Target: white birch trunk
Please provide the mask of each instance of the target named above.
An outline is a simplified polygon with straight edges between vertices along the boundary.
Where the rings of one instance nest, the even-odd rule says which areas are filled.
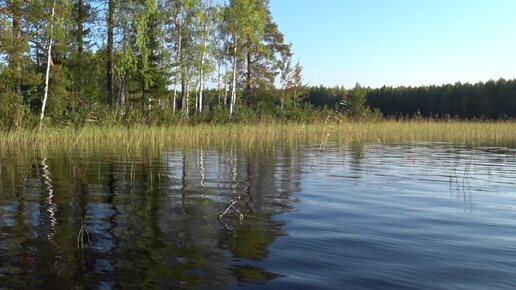
[[[187,81],[186,85],[185,88],[186,86],[185,93],[185,105],[186,109],[185,111],[187,119],[189,115],[189,88],[188,81]],[[186,78],[188,79],[188,77]]]
[[[220,82],[220,77],[221,79],[220,70],[221,65],[219,61],[218,63],[217,66],[217,88],[218,102],[219,106],[221,102]]]
[[[125,93],[125,76],[122,76],[120,80],[120,108],[123,116],[125,113],[125,100],[126,102]]]
[[[233,113],[235,108],[236,98],[236,84],[237,64],[237,39],[235,35],[235,41],[233,51],[233,62],[232,89],[231,93],[230,112],[230,117],[231,117]]]
[[[198,113],[199,103],[199,94],[198,96],[200,81],[199,83],[199,79],[196,79],[195,85],[195,89],[194,93],[195,97],[195,113]]]
[[[228,86],[227,68],[227,65],[225,71],[226,72],[224,76],[223,75],[224,87],[224,95],[223,104],[225,108],[228,104],[227,102],[229,89]]]
[[[179,62],[181,61],[182,45],[181,43],[182,39],[181,35],[179,32],[178,39],[178,43],[177,60],[177,64],[178,62],[180,66],[180,70],[179,73],[181,74],[181,65],[183,65]],[[176,79],[174,85],[173,102],[172,106],[173,110],[174,113],[176,110],[177,90],[177,84],[180,79],[181,79],[181,76],[180,74],[178,78],[176,75]]]
[[[173,92],[172,107],[172,111],[174,112],[176,111],[176,107],[177,91],[177,77],[174,83]]]
[[[47,51],[47,66],[46,70],[45,79],[44,96],[42,102],[41,112],[40,117],[40,121],[39,128],[41,128],[45,112],[46,105],[48,97],[49,78],[50,68],[52,62],[51,57],[52,42],[53,40],[52,35],[53,33],[54,19],[56,2],[58,1],[54,0],[53,3],[51,14],[50,27],[50,32]]]
[[[203,98],[204,82],[204,78],[203,71],[205,59],[205,54],[207,47],[207,39],[205,35],[204,39],[203,50],[201,54],[201,64],[200,68],[199,85],[199,101],[198,112],[202,114],[203,106]]]

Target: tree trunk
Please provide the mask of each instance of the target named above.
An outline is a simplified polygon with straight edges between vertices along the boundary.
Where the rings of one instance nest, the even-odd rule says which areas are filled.
[[[199,91],[199,87],[200,83],[198,79],[197,79],[195,83],[195,89],[194,93],[195,99],[194,98],[195,103],[193,104],[195,104],[195,108],[194,112],[197,113],[198,113],[199,104],[198,100],[199,100],[198,96],[199,97],[198,93]]]
[[[9,64],[14,70],[14,89],[16,94],[21,95],[21,64],[20,39],[20,21],[21,11],[19,3],[16,1],[12,1],[11,5],[12,19],[12,34],[13,46],[10,57]],[[20,100],[23,102],[23,95]]]
[[[186,83],[185,90],[185,113],[188,118],[189,115],[189,88],[188,83]]]
[[[227,75],[224,75],[223,80],[224,78],[224,95],[223,104],[225,108],[228,104],[227,102],[228,98],[228,90],[229,92],[228,85],[228,80]],[[227,70],[227,66],[226,68],[225,72]]]
[[[221,76],[220,71],[221,66],[220,62],[218,62],[217,67],[217,92],[218,102],[219,106],[221,102],[221,97],[220,84],[220,80]]]
[[[40,120],[39,125],[39,129],[41,129],[44,116],[45,112],[46,105],[48,97],[49,78],[50,68],[52,62],[51,57],[52,44],[53,38],[52,38],[54,22],[55,8],[57,0],[54,0],[53,3],[51,14],[50,27],[50,31],[47,52],[47,64],[45,78],[44,95],[41,108]]]
[[[174,112],[176,111],[176,107],[177,91],[177,79],[174,83],[173,92],[173,98],[171,103],[172,107],[172,111]]]
[[[181,79],[182,74],[181,63],[182,46],[181,42],[182,40],[180,32],[178,35],[178,46],[176,58],[178,63],[180,63],[180,69],[179,74],[181,75],[175,77],[173,97],[172,104],[172,109],[174,113],[176,111],[177,95],[177,82],[180,77]]]
[[[234,39],[235,41],[233,51],[233,62],[232,89],[231,93],[230,112],[230,117],[231,117],[234,111],[236,102],[236,84],[237,64],[237,38],[235,35]]]
[[[187,114],[187,93],[186,95],[187,86],[186,81],[185,81],[183,76],[182,75],[181,86],[181,109],[183,112],[183,113]]]
[[[114,102],[113,77],[113,64],[114,60],[113,43],[114,16],[114,4],[115,6],[114,0],[109,0],[108,5],[107,29],[107,72],[106,76],[107,90],[108,105],[112,106]]]
[[[182,110],[185,115],[188,116],[189,112],[188,111],[188,85],[187,74],[184,61],[182,49],[180,50],[179,51],[179,60],[181,79],[181,90],[182,106]],[[179,43],[182,43],[181,30],[179,32]]]
[[[195,93],[194,91],[195,98],[195,113],[198,114],[199,102],[199,88],[200,84],[199,80],[197,80],[195,86]]]
[[[248,106],[251,101],[252,93],[252,79],[253,75],[252,66],[252,58],[250,50],[250,48],[247,48],[246,59],[247,64],[246,79],[246,92],[245,96],[246,98],[246,102]]]
[[[119,104],[123,115],[125,112],[125,98],[126,100],[125,93],[125,76],[121,78],[120,83],[120,91]]]
[[[201,113],[202,113],[203,107],[203,99],[204,81],[203,68],[205,60],[205,53],[207,46],[207,39],[205,35],[204,39],[203,50],[201,54],[201,58],[199,82],[199,101],[198,112]]]
[[[285,88],[282,88],[281,94],[280,107],[281,114],[283,115],[284,104],[285,92]]]
[[[84,0],[78,0],[78,9],[77,14],[78,12],[77,21],[78,28],[77,35],[77,51],[79,59],[79,61],[82,61],[81,57],[82,57],[83,52],[84,40],[83,41],[84,35],[84,12],[85,14],[84,7]]]

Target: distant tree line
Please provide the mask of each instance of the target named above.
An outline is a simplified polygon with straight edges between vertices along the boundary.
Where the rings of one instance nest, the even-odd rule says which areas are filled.
[[[475,84],[461,83],[450,84],[439,86],[403,87],[384,87],[375,89],[367,88],[359,88],[365,91],[366,96],[363,103],[370,108],[380,110],[384,116],[401,117],[411,117],[418,116],[425,117],[444,118],[449,117],[467,119],[512,119],[516,118],[516,80],[509,80],[502,79],[495,81],[480,82]],[[329,88],[320,86],[307,88],[304,100],[317,107],[339,108],[349,106],[362,100],[353,100],[353,93],[359,86],[349,90],[342,87]]]

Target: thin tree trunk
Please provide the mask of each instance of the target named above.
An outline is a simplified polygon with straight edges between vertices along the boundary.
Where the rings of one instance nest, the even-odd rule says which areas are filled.
[[[151,103],[152,101],[151,94],[148,94],[148,99],[147,97],[148,103],[148,111],[150,112],[152,108],[152,104]]]
[[[121,109],[123,113],[122,114],[126,113],[125,112],[125,76],[123,76],[120,80],[120,95],[119,100]]]
[[[229,104],[227,103],[228,97],[228,91],[229,93],[228,84],[228,78],[226,73],[223,78],[224,78],[224,107],[225,107]],[[226,69],[225,71],[227,71],[227,66]]]
[[[187,92],[186,94],[187,86],[185,79],[184,81],[184,76],[182,76],[181,85],[181,109],[183,112],[183,113],[187,114]]]
[[[180,61],[179,63],[180,67],[181,81],[181,90],[182,106],[182,110],[185,115],[188,116],[188,89],[187,72],[186,72],[182,49],[180,50],[179,51],[179,57]],[[182,43],[181,32],[180,30],[179,32],[180,36],[179,37],[179,43]]]
[[[186,109],[185,113],[188,118],[189,114],[189,88],[188,84],[186,84],[185,95],[185,109]]]
[[[177,78],[174,83],[173,92],[172,106],[172,111],[174,112],[176,111],[176,107],[177,91]]]
[[[205,53],[207,46],[207,39],[205,35],[204,39],[203,50],[201,54],[201,63],[199,81],[199,101],[198,112],[201,113],[202,113],[203,105],[203,99],[204,81],[203,68],[205,60]]]
[[[198,96],[199,88],[200,84],[199,79],[197,79],[195,85],[195,90],[194,94],[195,98],[195,113],[198,113],[199,103],[199,94]]]
[[[252,79],[253,75],[252,66],[252,62],[250,49],[248,46],[246,56],[247,67],[246,78],[246,91],[245,96],[246,102],[248,105],[251,101],[252,93]]]
[[[230,111],[230,115],[231,117],[233,113],[235,108],[236,98],[236,84],[237,64],[237,38],[235,37],[234,36],[235,40],[233,51],[233,64],[232,89],[231,96]]]
[[[78,0],[78,14],[77,23],[78,27],[77,36],[77,49],[79,60],[79,61],[83,61],[82,60],[81,58],[83,53],[84,39],[83,41],[84,33],[84,0]]]
[[[203,71],[202,67],[200,71],[199,82],[199,88],[198,105],[198,113],[202,113],[203,101],[203,94],[204,86],[203,75]],[[200,62],[203,63],[203,61]]]
[[[52,38],[54,22],[55,8],[57,0],[54,0],[53,3],[51,14],[50,28],[50,32],[47,51],[47,63],[45,79],[44,94],[41,110],[39,126],[39,129],[41,129],[44,116],[45,112],[46,105],[48,97],[49,78],[50,68],[52,62],[51,57],[52,44],[53,38]]]
[[[221,64],[222,63],[218,62],[217,67],[217,92],[218,102],[219,106],[221,102],[221,97],[220,82],[221,76],[220,72]]]
[[[83,76],[82,72],[83,68],[83,59],[84,37],[84,0],[78,0],[77,7],[77,18],[75,19],[77,27],[76,35],[77,49],[77,61],[75,70],[74,85],[72,91],[72,95],[74,98],[72,109],[72,114],[75,114],[75,109],[79,102],[79,98],[81,97],[83,89]]]
[[[113,76],[113,67],[114,59],[113,44],[114,14],[114,4],[115,6],[114,0],[109,0],[108,5],[107,29],[107,72],[106,76],[107,86],[107,91],[108,103],[111,107],[114,103]]]
[[[19,5],[16,1],[12,1],[12,35],[14,40],[14,44],[15,48],[14,47],[13,55],[11,55],[10,66],[11,64],[16,72],[14,81],[15,83],[15,92],[21,96],[21,65],[20,60],[21,56],[20,49],[20,38],[19,40],[20,32],[20,23],[19,19],[21,13]],[[20,100],[23,102],[23,95]]]
[[[282,116],[283,114],[284,104],[285,90],[286,89],[282,88],[281,95],[280,109]]]
[[[178,63],[180,63],[180,72],[179,70],[180,75],[179,77],[175,77],[173,97],[172,106],[173,113],[174,112],[176,111],[177,95],[177,82],[180,77],[181,79],[182,74],[181,63],[182,46],[181,42],[182,40],[181,35],[179,32],[178,39],[178,47],[177,54],[176,58]]]

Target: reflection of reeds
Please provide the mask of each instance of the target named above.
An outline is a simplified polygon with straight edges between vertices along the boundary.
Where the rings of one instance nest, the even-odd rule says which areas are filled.
[[[449,176],[449,186],[450,193],[451,195],[454,191],[457,195],[457,199],[462,196],[464,203],[468,206],[468,210],[470,213],[472,209],[471,204],[472,194],[471,196],[470,179],[471,167],[473,163],[472,160],[472,156],[470,156],[467,161],[463,164],[464,168],[463,173],[459,175],[457,172],[459,168],[461,162],[459,157],[456,158],[451,169]]]

